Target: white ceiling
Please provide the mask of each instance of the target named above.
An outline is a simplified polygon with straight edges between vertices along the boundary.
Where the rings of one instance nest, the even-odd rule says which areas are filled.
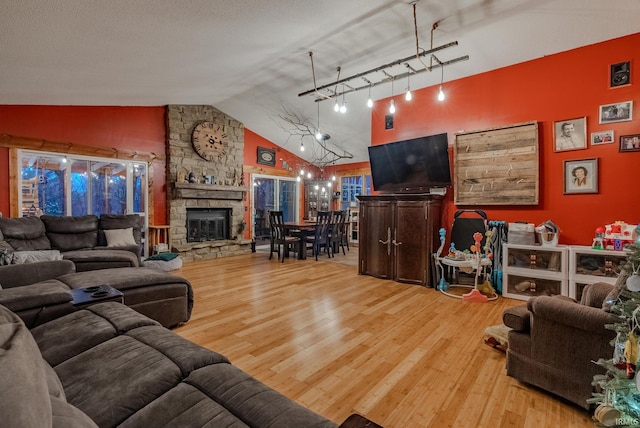
[[[308,52],[312,50],[318,87],[336,80],[336,68],[341,65],[343,78],[416,54],[412,1],[387,0],[0,0],[0,104],[153,106],[171,104],[210,104],[244,123],[247,128],[297,154],[300,141],[280,117],[291,111],[315,128],[318,114],[313,96],[298,97],[299,93],[314,88]],[[444,68],[447,81],[640,31],[640,0],[418,0],[416,8],[420,48],[429,49],[432,24],[439,23],[434,33],[433,47],[456,40],[460,45],[436,53],[444,61],[468,54],[471,59]],[[366,147],[370,144],[370,114],[366,106],[367,90],[347,95],[348,113],[343,115],[334,113],[332,100],[319,103],[321,129],[331,135],[330,143],[355,155],[351,161],[368,160]],[[440,72],[418,74],[411,79],[411,89],[440,84]],[[372,88],[372,98],[386,98],[392,93],[389,83]],[[406,89],[405,81],[395,82],[396,95]],[[395,75],[407,72],[403,65],[388,70]],[[384,76],[378,73],[367,78],[381,80]],[[304,146],[311,148],[313,138],[307,138]],[[410,65],[419,70],[419,63],[414,59]],[[306,150],[304,156],[313,156],[314,150]],[[352,86],[361,86],[363,81],[354,80]]]

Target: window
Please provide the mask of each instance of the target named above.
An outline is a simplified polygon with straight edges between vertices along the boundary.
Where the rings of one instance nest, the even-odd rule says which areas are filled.
[[[341,209],[346,210],[352,207],[358,207],[358,201],[356,196],[361,195],[369,195],[371,192],[371,175],[366,175],[364,176],[346,176],[341,178],[341,186],[342,190],[341,197]]]
[[[22,150],[18,150],[18,160],[21,170],[18,186],[22,189],[19,200],[21,216],[45,214],[59,216],[69,215],[78,216],[90,214],[119,214],[138,213],[144,220],[143,234],[146,229],[147,195],[148,190],[147,173],[147,162],[98,158],[76,155],[68,155]]]

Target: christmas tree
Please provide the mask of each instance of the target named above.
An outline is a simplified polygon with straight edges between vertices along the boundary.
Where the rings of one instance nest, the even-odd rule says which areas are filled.
[[[613,359],[599,359],[596,363],[606,369],[606,375],[595,375],[593,383],[601,392],[595,393],[590,402],[599,404],[594,413],[594,419],[598,426],[640,427],[640,377],[636,373],[636,365],[638,361],[638,344],[640,336],[640,224],[636,230],[637,237],[633,245],[628,248],[632,251],[628,255],[617,285],[619,289],[619,298],[612,302],[610,311],[619,317],[619,322],[605,327],[616,331],[616,337],[612,342],[613,348]]]

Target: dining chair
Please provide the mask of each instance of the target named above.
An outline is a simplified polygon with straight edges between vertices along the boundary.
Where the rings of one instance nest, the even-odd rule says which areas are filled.
[[[269,216],[271,232],[271,242],[272,242],[269,259],[272,259],[273,252],[277,252],[279,258],[281,256],[281,262],[284,262],[285,257],[288,255],[290,249],[292,248],[297,252],[302,251],[302,240],[298,237],[288,236],[285,229],[283,211],[270,211]]]
[[[330,233],[332,213],[327,211],[317,211],[317,217],[313,235],[306,236],[306,242],[312,244],[311,246],[317,262],[320,251],[323,247],[327,250],[328,257],[332,257],[330,238]]]
[[[338,210],[333,212],[332,217],[330,237],[332,247],[334,255],[337,251],[339,254],[339,250],[341,247],[344,255],[346,255],[345,247],[346,235],[346,229],[345,231],[346,223],[346,211]]]

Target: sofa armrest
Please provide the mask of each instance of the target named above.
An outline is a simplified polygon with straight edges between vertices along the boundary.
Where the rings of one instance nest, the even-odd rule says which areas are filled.
[[[559,299],[549,296],[539,296],[529,300],[527,306],[532,315],[534,324],[537,318],[542,318],[580,330],[596,332],[599,334],[604,330],[604,325],[613,323],[617,321],[617,317],[601,309],[583,305],[564,299]]]
[[[73,300],[69,287],[59,281],[53,279],[34,284],[0,290],[0,304],[6,307],[16,313],[30,309],[46,307],[69,302]]]
[[[66,260],[59,260],[55,261],[51,261],[23,264],[0,266],[0,284],[4,289],[23,286],[47,280],[56,278],[63,275],[75,272],[75,266],[73,262]]]
[[[508,327],[518,332],[528,332],[530,329],[530,321],[531,313],[527,308],[527,304],[523,304],[506,309],[503,313],[503,323]]]

